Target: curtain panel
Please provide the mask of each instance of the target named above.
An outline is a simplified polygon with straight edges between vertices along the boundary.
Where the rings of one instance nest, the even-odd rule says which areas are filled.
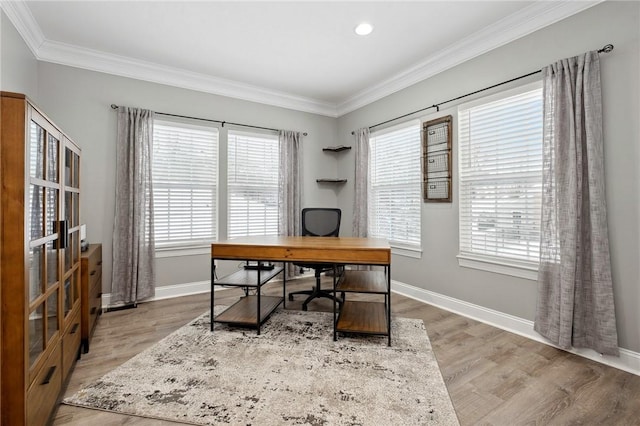
[[[299,132],[281,130],[279,133],[280,157],[279,162],[279,204],[278,208],[279,214],[279,222],[278,227],[280,236],[291,236],[300,235],[301,221],[301,204],[302,192],[301,178],[302,174],[300,165],[301,161],[300,146],[301,133]],[[289,278],[296,275],[296,268],[292,263],[288,263],[286,274]]]
[[[355,183],[354,194],[353,215],[352,232],[354,237],[368,237],[368,194],[369,172],[369,139],[370,135],[368,127],[358,129],[354,132],[355,142]]]
[[[112,303],[134,304],[141,300],[154,296],[155,292],[155,258],[153,212],[152,169],[152,142],[154,113],[152,111],[125,107],[118,107],[118,119],[116,177],[116,199],[114,229],[113,234]]]
[[[543,187],[540,262],[538,276],[538,296],[534,328],[539,333],[561,348],[590,348],[607,355],[619,355],[610,261],[604,179],[601,85],[598,53],[594,51],[575,57],[562,60],[543,68],[544,112],[543,151]]]

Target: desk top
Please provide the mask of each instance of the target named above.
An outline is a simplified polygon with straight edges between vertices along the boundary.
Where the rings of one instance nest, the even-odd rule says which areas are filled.
[[[298,262],[319,262],[352,264],[389,265],[391,261],[391,250],[387,240],[373,238],[339,237],[262,236],[258,237],[243,237],[214,242],[211,246],[211,257],[217,259],[229,259]]]

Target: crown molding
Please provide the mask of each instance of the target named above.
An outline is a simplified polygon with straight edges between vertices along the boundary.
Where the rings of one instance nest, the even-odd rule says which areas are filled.
[[[376,101],[485,53],[596,5],[604,0],[594,1],[548,1],[538,2],[491,25],[445,48],[412,67],[390,78],[360,92],[336,106],[339,117]]]
[[[38,24],[24,1],[0,1],[0,7],[5,13],[36,58],[38,57],[38,52],[41,46],[46,40]]]
[[[127,57],[110,54],[46,39],[24,0],[14,1],[0,1],[1,7],[38,60],[198,91],[269,105],[336,118],[390,95],[471,59],[598,4],[605,0],[585,1],[546,1],[538,2],[464,39],[445,48],[412,67],[359,93],[339,103],[331,103],[234,81]]]
[[[122,56],[107,53],[58,42],[44,41],[38,52],[38,60],[135,79],[177,87],[264,104],[311,113],[333,117],[337,117],[335,105],[286,93],[194,72]]]

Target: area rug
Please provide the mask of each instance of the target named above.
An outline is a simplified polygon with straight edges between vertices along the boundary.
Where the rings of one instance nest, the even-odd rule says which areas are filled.
[[[259,337],[255,330],[216,325],[212,334],[207,312],[75,394],[62,400],[66,404],[188,424],[281,425],[458,425],[458,421],[431,347],[423,322],[419,320],[392,318],[392,347],[387,347],[387,337],[365,336],[340,336],[334,343],[332,328],[333,315],[328,313],[280,310],[273,314],[263,326]]]

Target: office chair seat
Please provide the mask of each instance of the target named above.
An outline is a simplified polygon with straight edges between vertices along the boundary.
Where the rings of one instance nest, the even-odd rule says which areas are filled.
[[[302,236],[338,237],[341,218],[341,210],[333,208],[306,208],[302,210]],[[321,273],[328,271],[333,271],[334,268],[342,270],[342,268],[330,263],[314,263],[293,263],[298,267],[310,269],[314,269],[315,273],[316,285],[310,290],[306,290],[289,293],[289,300],[293,302],[293,296],[299,294],[303,294],[308,296],[302,304],[302,309],[306,312],[308,303],[317,298],[327,298],[333,300],[342,305],[343,299],[336,296],[333,290],[323,290],[321,287]]]

